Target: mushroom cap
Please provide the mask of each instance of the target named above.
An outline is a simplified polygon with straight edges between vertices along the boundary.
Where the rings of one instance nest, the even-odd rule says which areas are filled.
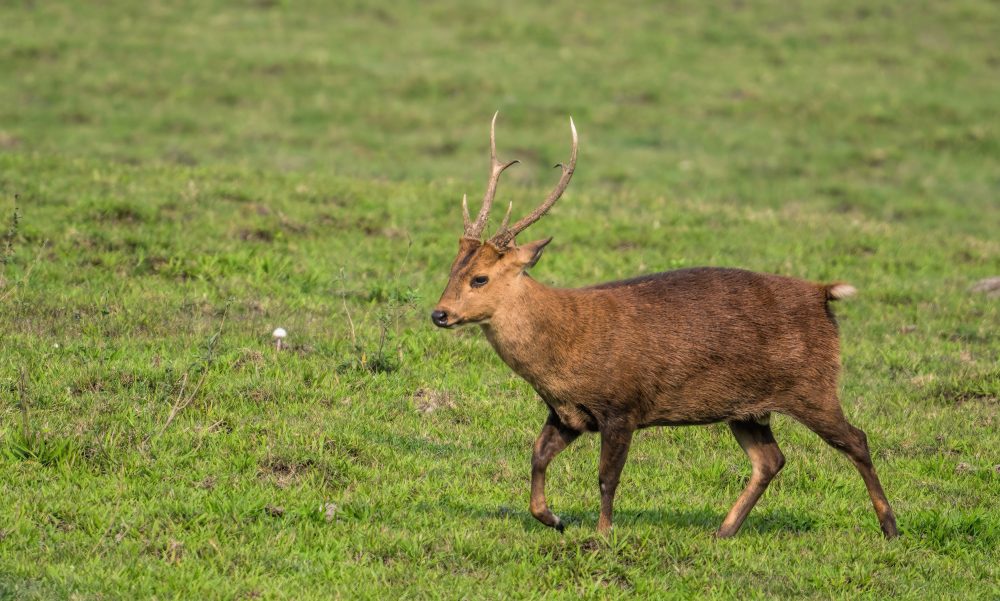
[[[287,336],[287,332],[284,328],[278,327],[273,331],[272,336],[276,338],[283,338]]]

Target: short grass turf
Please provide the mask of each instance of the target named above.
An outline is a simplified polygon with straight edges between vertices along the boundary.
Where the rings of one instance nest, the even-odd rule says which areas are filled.
[[[969,290],[976,281],[1000,274],[1000,136],[995,115],[1000,89],[999,5],[975,0],[946,3],[831,2],[621,3],[333,3],[250,0],[243,2],[6,2],[0,8],[0,204],[3,216],[0,283],[0,598],[216,598],[818,597],[989,598],[1000,596],[1000,311],[997,298]],[[860,478],[848,461],[789,418],[774,419],[788,463],[736,538],[719,542],[710,537],[749,476],[749,465],[724,425],[642,431],[624,471],[612,536],[596,536],[598,439],[586,436],[555,460],[549,472],[549,503],[570,524],[564,536],[540,526],[527,512],[529,448],[547,412],[534,393],[499,361],[477,330],[436,331],[426,318],[447,278],[461,225],[460,195],[478,198],[485,180],[488,119],[498,107],[501,156],[524,161],[506,176],[500,195],[522,213],[544,196],[568,150],[570,113],[581,131],[581,158],[569,193],[532,233],[555,238],[533,275],[549,284],[573,286],[685,266],[723,265],[857,285],[859,297],[837,304],[843,343],[842,399],[849,420],[866,431],[903,537],[883,541]],[[278,325],[290,333],[279,353],[269,334]]]

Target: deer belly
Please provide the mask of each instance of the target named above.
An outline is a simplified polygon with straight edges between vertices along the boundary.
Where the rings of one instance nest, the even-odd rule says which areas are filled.
[[[582,404],[562,403],[552,403],[545,401],[556,414],[559,418],[561,422],[571,429],[578,431],[599,431],[599,423],[595,415],[592,411]]]

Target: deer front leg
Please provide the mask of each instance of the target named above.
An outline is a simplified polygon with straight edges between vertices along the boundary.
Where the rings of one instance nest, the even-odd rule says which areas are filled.
[[[572,429],[563,424],[555,412],[550,409],[550,414],[535,443],[532,458],[531,489],[530,510],[533,516],[544,524],[562,532],[564,528],[562,521],[548,508],[544,493],[546,469],[553,458],[579,436],[580,432]]]
[[[619,481],[621,472],[627,457],[634,431],[627,429],[601,429],[601,450],[599,472],[599,482],[601,494],[601,504],[600,515],[597,527],[598,532],[605,533],[611,529],[614,497]]]

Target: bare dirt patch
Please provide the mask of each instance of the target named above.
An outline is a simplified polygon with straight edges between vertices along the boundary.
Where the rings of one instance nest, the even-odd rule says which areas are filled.
[[[423,388],[419,388],[413,395],[412,399],[419,413],[424,414],[429,414],[442,408],[449,409],[455,408],[456,406],[449,392]]]
[[[1000,298],[1000,276],[996,276],[980,280],[970,288],[970,291],[986,294],[989,298]]]
[[[258,471],[259,478],[272,482],[276,486],[283,489],[295,483],[303,477],[315,464],[311,461],[297,461],[281,458],[271,458],[262,463]]]

